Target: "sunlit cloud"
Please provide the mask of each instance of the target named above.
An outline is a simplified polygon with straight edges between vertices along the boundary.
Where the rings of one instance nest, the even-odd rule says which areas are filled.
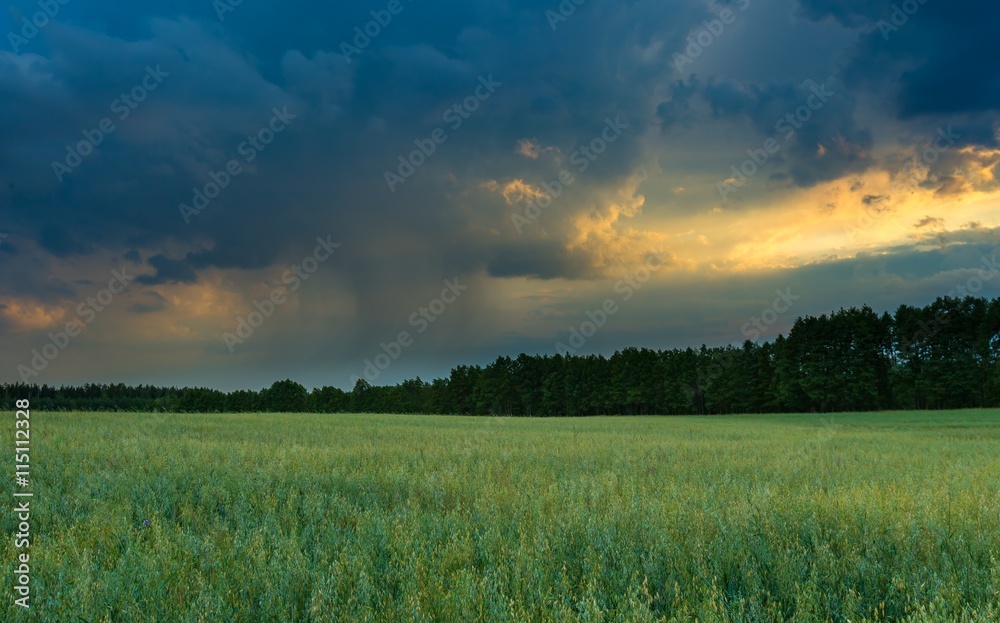
[[[543,147],[536,139],[519,139],[515,152],[520,155],[533,160],[537,160],[541,155],[550,152],[559,153],[559,148],[552,146],[547,146]]]
[[[60,306],[52,306],[44,305],[25,300],[13,300],[9,299],[0,305],[0,315],[17,331],[27,331],[45,329],[54,327],[62,320],[67,317],[68,311]]]

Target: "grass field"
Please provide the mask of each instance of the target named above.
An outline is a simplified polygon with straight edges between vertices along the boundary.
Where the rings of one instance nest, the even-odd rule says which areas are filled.
[[[721,417],[531,419],[366,415],[156,415],[32,413],[32,609],[16,607],[9,577],[0,616],[3,621],[102,622],[591,621],[1000,621],[1000,411]],[[4,561],[13,561],[16,519],[7,511],[2,516]]]

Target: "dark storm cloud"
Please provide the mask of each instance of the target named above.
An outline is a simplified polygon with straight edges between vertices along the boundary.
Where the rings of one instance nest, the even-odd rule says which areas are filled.
[[[714,121],[734,124],[738,127],[747,123],[755,132],[747,136],[745,149],[760,149],[762,141],[772,138],[779,143],[778,151],[767,158],[767,165],[790,177],[796,186],[807,187],[851,173],[863,171],[874,162],[871,151],[874,144],[872,132],[855,120],[856,100],[836,77],[824,77],[799,83],[747,84],[732,78],[712,78],[705,81],[693,76],[686,80],[673,83],[668,99],[658,105],[657,114],[666,129],[673,125],[693,126],[696,119],[700,125]],[[749,154],[734,150],[731,157],[735,165],[745,160]]]
[[[403,235],[445,249],[465,234],[458,223],[442,219],[442,173],[499,178],[524,166],[511,151],[516,140],[527,135],[569,151],[595,136],[607,115],[622,114],[640,130],[618,142],[616,155],[591,169],[587,184],[612,184],[631,173],[643,150],[638,141],[649,95],[690,26],[709,14],[699,5],[667,7],[650,1],[627,6],[585,5],[553,32],[545,16],[549,2],[509,5],[451,3],[433,10],[411,4],[349,64],[339,50],[371,16],[357,6],[240,5],[221,25],[206,5],[126,7],[100,29],[55,23],[44,32],[44,46],[0,60],[0,81],[13,96],[0,105],[13,139],[0,147],[0,171],[23,187],[26,233],[41,238],[47,223],[60,222],[60,229],[46,232],[41,246],[57,255],[104,250],[121,253],[125,239],[147,250],[150,283],[191,282],[202,268],[260,268],[293,259],[309,232],[341,231],[354,238]],[[429,185],[410,180],[394,195],[387,193],[381,175],[441,121],[442,112],[471,93],[479,76],[493,74],[504,85],[414,177],[438,177]],[[231,184],[206,210],[186,226],[177,211],[237,154],[241,141],[264,126],[273,107],[287,104],[299,118]],[[51,163],[66,158],[66,148],[108,116],[116,129],[60,183],[53,174]],[[139,84],[148,65],[170,74],[125,120],[110,111],[118,96]],[[552,266],[502,256],[518,248],[502,241],[475,264],[497,266],[500,273],[559,274]],[[186,253],[161,254],[167,243],[195,246]],[[409,222],[405,232],[387,232],[395,221]]]
[[[57,255],[103,249],[116,251],[128,237],[154,249],[169,238],[187,239],[194,233],[178,218],[177,203],[207,176],[222,155],[220,150],[234,149],[242,133],[253,131],[266,121],[270,108],[290,98],[264,80],[236,53],[211,37],[205,27],[186,20],[173,21],[153,20],[151,39],[132,41],[113,39],[67,27],[51,32],[50,43],[56,50],[50,59],[5,56],[0,62],[5,87],[15,95],[6,100],[9,116],[5,123],[29,135],[0,146],[0,172],[16,180],[23,200],[16,216],[44,248]],[[105,118],[116,127],[61,183],[54,175],[51,162],[65,160],[67,145],[77,145],[86,131],[93,132]],[[141,84],[147,67],[159,67],[170,75],[133,110],[120,108],[120,96]],[[47,102],[40,115],[24,117],[17,111],[31,109],[35,99]],[[239,189],[228,192],[231,199],[239,198]]]
[[[1000,22],[1000,4],[979,0],[960,0],[949,2],[930,0],[858,0],[845,2],[840,0],[799,0],[802,14],[811,19],[831,18],[860,31],[858,42],[846,60],[846,77],[850,83],[864,86],[887,97],[901,118],[924,115],[971,114],[995,112],[1000,108],[1000,68],[994,59],[1000,57],[1000,40],[996,36],[996,24]]]
[[[995,113],[1000,104],[1000,67],[992,60],[1000,56],[1000,40],[992,33],[1000,17],[1000,4],[969,1],[954,3],[913,0],[848,1],[802,0],[793,5],[799,17],[809,21],[833,21],[855,34],[853,43],[837,52],[828,76],[817,74],[807,77],[830,85],[838,94],[765,165],[789,176],[796,186],[806,187],[850,173],[858,173],[878,163],[874,159],[875,138],[857,105],[860,97],[871,99],[879,115],[889,115],[912,126],[914,133],[934,136],[937,126],[952,127],[959,137],[953,148],[969,145],[995,147],[1000,134]],[[655,113],[666,135],[703,133],[711,120],[725,121],[737,130],[752,126],[757,135],[729,136],[727,146],[746,139],[747,148],[758,147],[759,137],[773,136],[775,119],[798,106],[802,88],[797,80],[750,81],[738,74],[715,73],[714,68],[727,65],[721,61],[690,66],[690,75],[671,84]],[[931,165],[933,178],[947,176],[953,157]],[[795,51],[797,57],[810,58],[809,48]],[[938,186],[961,190],[957,184]],[[746,19],[753,19],[753,12],[748,10]]]

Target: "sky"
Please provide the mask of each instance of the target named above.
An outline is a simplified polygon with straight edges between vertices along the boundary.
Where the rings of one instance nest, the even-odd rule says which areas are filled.
[[[350,389],[359,377],[376,384],[443,376],[456,364],[485,364],[500,355],[613,352],[624,347],[681,348],[771,340],[802,316],[867,304],[879,312],[953,295],[999,296],[1000,206],[1000,4],[984,0],[484,1],[367,0],[360,2],[11,0],[0,27],[0,255],[0,381],[60,384],[115,382],[259,389],[281,379]]]

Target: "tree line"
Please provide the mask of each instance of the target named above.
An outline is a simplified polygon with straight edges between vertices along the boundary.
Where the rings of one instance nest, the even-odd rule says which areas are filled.
[[[213,389],[97,384],[58,387],[19,383],[0,385],[0,397],[9,411],[17,398],[30,398],[33,409],[163,412],[363,412],[524,416],[754,413],[863,411],[893,409],[938,409],[1000,406],[1000,299],[942,297],[923,307],[901,305],[894,314],[878,314],[869,307],[842,309],[826,315],[798,317],[788,333],[768,342],[745,341],[742,345],[659,350],[629,347],[606,356],[569,354],[502,356],[486,366],[458,365],[447,378],[406,380],[395,385],[375,386],[362,379],[349,391],[329,386],[309,390],[292,380],[277,381],[266,389],[225,392]]]

